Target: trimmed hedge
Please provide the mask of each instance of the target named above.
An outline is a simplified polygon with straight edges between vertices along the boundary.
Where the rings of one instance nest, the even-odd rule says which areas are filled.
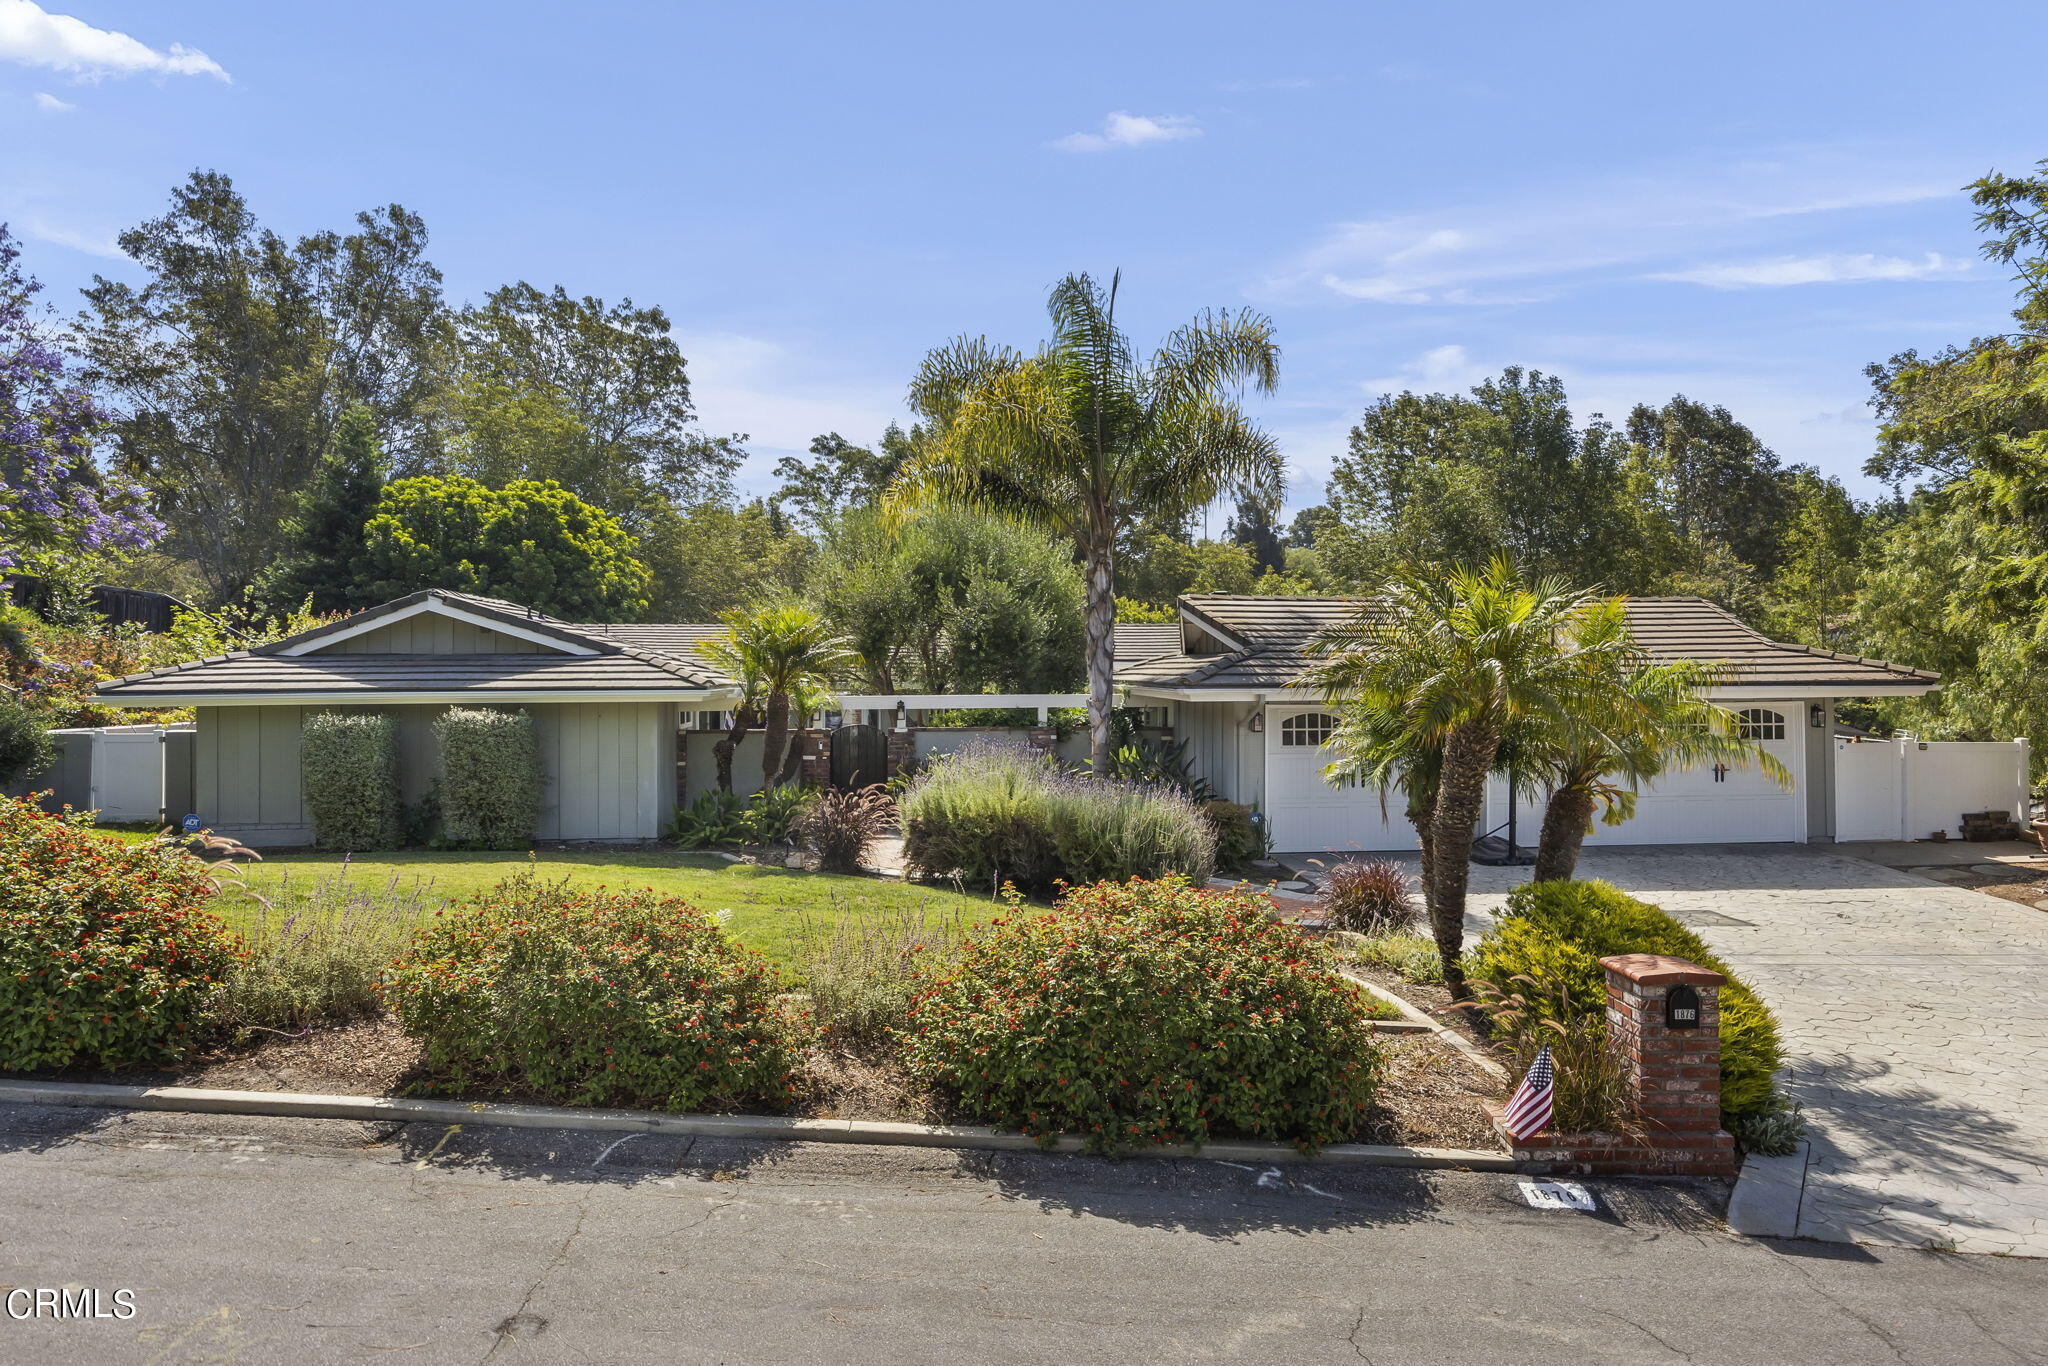
[[[1509,994],[1527,989],[1513,978],[1525,974],[1538,984],[1535,995],[1554,1003],[1562,992],[1571,1009],[1583,1017],[1605,1014],[1605,972],[1598,959],[1618,954],[1645,953],[1674,956],[1723,974],[1728,980],[1720,992],[1722,1108],[1732,1130],[1747,1120],[1783,1110],[1774,1079],[1783,1059],[1776,1022],[1766,1006],[1697,935],[1659,908],[1599,881],[1551,881],[1520,886],[1508,895],[1508,909],[1470,954],[1468,976]]]
[[[301,780],[306,808],[314,828],[316,843],[323,849],[358,852],[396,848],[398,842],[399,812],[395,719],[388,714],[368,712],[328,712],[306,717],[301,734]]]
[[[731,939],[713,918],[688,903],[646,890],[612,893],[541,882],[528,872],[435,919],[384,977],[382,991],[406,1032],[424,1043],[423,1060],[440,1090],[502,1085],[549,1102],[687,1111],[786,1103],[795,1056],[790,1027],[778,1010],[779,981],[769,960]]]
[[[538,751],[532,718],[525,710],[510,711],[453,707],[436,718],[433,725],[442,767],[439,800],[443,834],[451,844],[492,849],[520,849],[530,844],[536,833],[540,792]]]
[[[1050,1141],[1063,1132],[1077,1132],[1100,1151],[1239,1135],[1292,1141],[1306,1151],[1356,1135],[1372,1102],[1382,1063],[1360,991],[1330,970],[1329,949],[1272,920],[1268,899],[1239,892],[1215,892],[1172,878],[1083,887],[1065,895],[1055,913],[1000,920],[954,953],[921,962],[903,1048],[912,1073],[955,1092],[965,1113]]]
[[[206,866],[173,844],[127,844],[93,832],[89,814],[52,816],[21,800],[0,799],[0,1066],[22,1069],[74,1066],[116,1068],[177,1061],[197,1039],[205,1010],[240,954],[239,943],[208,908],[218,889]]]

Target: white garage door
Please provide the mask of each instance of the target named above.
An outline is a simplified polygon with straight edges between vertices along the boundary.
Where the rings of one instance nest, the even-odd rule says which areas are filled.
[[[1403,815],[1400,794],[1388,793],[1384,814],[1380,792],[1354,785],[1334,786],[1323,777],[1322,769],[1336,757],[1326,743],[1336,726],[1336,716],[1310,707],[1268,707],[1266,714],[1266,813],[1277,849],[1286,851],[1415,849],[1414,831]]]
[[[1644,787],[1638,797],[1635,817],[1619,826],[1596,825],[1588,844],[1638,844],[1800,842],[1806,838],[1802,784],[1804,780],[1802,714],[1796,706],[1770,705],[1737,709],[1741,733],[1777,758],[1794,776],[1794,786],[1787,790],[1753,766],[1707,765],[1676,771]]]

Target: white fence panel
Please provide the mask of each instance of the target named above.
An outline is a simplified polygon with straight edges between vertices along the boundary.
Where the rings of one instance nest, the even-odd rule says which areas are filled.
[[[2030,746],[2024,739],[2007,742],[1922,741],[1903,736],[1889,741],[1836,741],[1835,808],[1837,841],[1925,839],[1938,830],[1957,835],[1964,812],[2006,810],[2022,825],[2028,820]]]
[[[144,728],[105,728],[93,736],[91,802],[105,822],[154,822],[163,819],[164,795],[164,748],[161,731],[155,726]]]

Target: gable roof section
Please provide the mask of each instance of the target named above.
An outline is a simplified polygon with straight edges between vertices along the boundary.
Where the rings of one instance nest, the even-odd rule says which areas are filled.
[[[95,695],[114,704],[157,706],[272,701],[444,699],[449,697],[590,700],[622,695],[644,698],[730,691],[735,684],[686,647],[699,637],[676,634],[664,638],[650,633],[715,633],[711,627],[609,627],[572,624],[503,600],[441,590],[425,590],[266,645],[106,682]],[[524,654],[353,654],[332,652],[329,645],[429,610],[553,646],[552,652]]]
[[[1624,603],[1632,632],[1648,654],[1658,660],[1688,659],[1727,665],[1732,675],[1715,693],[1764,696],[1774,690],[1795,695],[1857,695],[1925,692],[1939,685],[1939,675],[1880,661],[1771,640],[1712,603],[1693,598],[1632,598]],[[1190,594],[1179,600],[1184,613],[1211,634],[1223,633],[1245,642],[1245,648],[1212,655],[1175,654],[1149,658],[1117,669],[1117,683],[1141,690],[1202,693],[1288,691],[1312,660],[1306,648],[1317,631],[1372,609],[1369,598],[1279,598],[1224,594]]]

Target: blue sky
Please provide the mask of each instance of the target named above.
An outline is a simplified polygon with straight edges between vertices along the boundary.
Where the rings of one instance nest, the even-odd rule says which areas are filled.
[[[1043,290],[1068,270],[1125,271],[1124,316],[1142,342],[1205,306],[1257,306],[1276,318],[1285,355],[1280,393],[1255,405],[1289,456],[1294,507],[1310,503],[1362,405],[1386,389],[1462,387],[1513,362],[1562,374],[1581,416],[1682,393],[1728,406],[1781,452],[1876,492],[1857,472],[1871,442],[1864,363],[2002,328],[2012,293],[1999,268],[1979,260],[1962,185],[1992,167],[2017,173],[2048,153],[2036,68],[2048,17],[2039,3],[1803,5],[811,5],[356,3],[345,5],[0,0],[0,208],[60,307],[96,272],[124,274],[112,238],[162,208],[171,185],[198,166],[229,172],[265,223],[289,234],[345,225],[357,209],[396,200],[424,215],[453,299],[517,278],[666,306],[689,360],[703,423],[753,435],[749,485],[820,430],[868,441],[892,418],[923,350],[963,330],[1027,345],[1041,336]]]

